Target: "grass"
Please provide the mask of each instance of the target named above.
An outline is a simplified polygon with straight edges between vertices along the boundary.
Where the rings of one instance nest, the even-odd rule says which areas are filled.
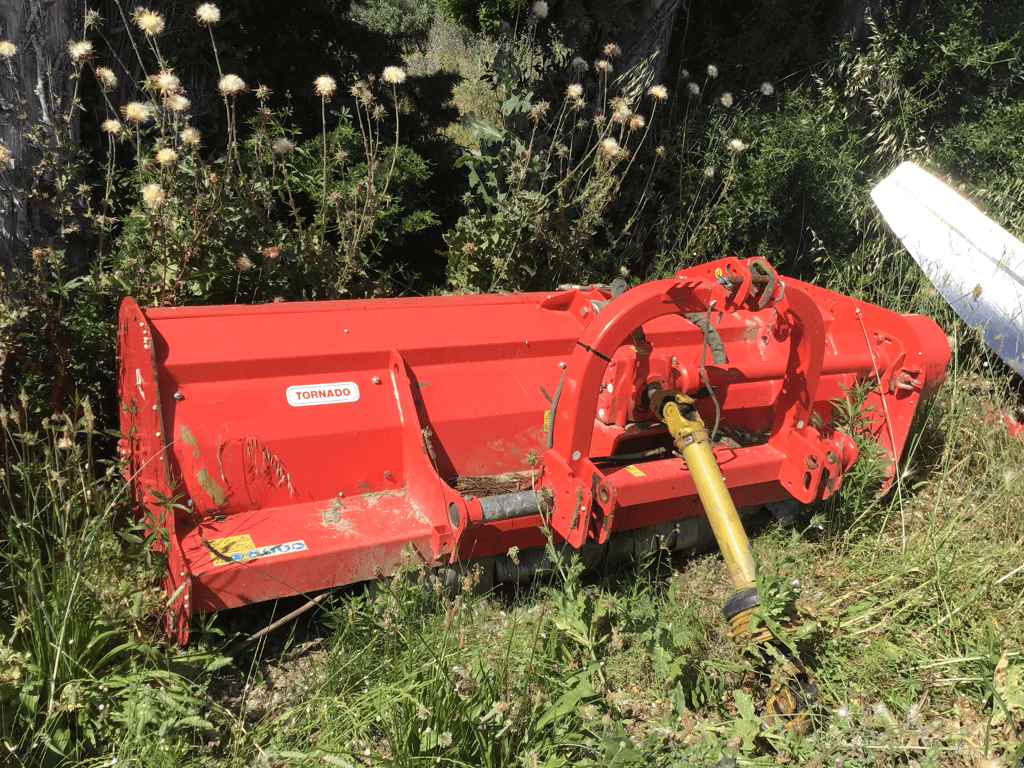
[[[7,449],[18,451],[2,484],[8,509],[3,555],[5,604],[21,608],[5,625],[0,686],[5,748],[9,764],[184,765],[690,765],[730,761],[746,764],[1009,766],[1021,760],[1024,722],[1024,597],[1020,588],[1024,526],[1020,438],[1010,437],[991,413],[1005,395],[996,375],[972,361],[955,360],[951,377],[934,402],[910,462],[903,467],[904,493],[844,499],[844,509],[808,509],[794,529],[765,526],[752,539],[761,570],[799,586],[799,608],[816,626],[798,642],[822,692],[809,735],[759,730],[767,682],[734,647],[718,609],[730,590],[724,566],[716,554],[685,561],[658,555],[589,575],[571,563],[552,581],[475,596],[468,590],[451,593],[415,567],[368,591],[357,587],[255,647],[228,659],[222,651],[246,625],[270,622],[267,605],[206,620],[198,643],[185,651],[164,646],[153,628],[163,601],[148,585],[160,562],[147,562],[123,518],[124,484],[89,456],[89,434],[82,421],[53,421],[38,435],[18,430],[18,414],[6,414]]]
[[[760,527],[752,539],[763,579],[798,594],[805,629],[793,638],[822,691],[807,735],[761,729],[760,712],[771,684],[730,641],[719,608],[731,589],[717,554],[684,560],[660,554],[591,574],[569,562],[550,580],[476,596],[471,589],[450,591],[413,566],[382,584],[353,587],[242,652],[225,655],[237,640],[296,607],[282,602],[200,619],[196,642],[186,650],[169,646],[159,629],[166,598],[152,586],[165,565],[134,523],[120,464],[96,446],[113,438],[84,401],[51,418],[46,395],[22,395],[13,409],[0,410],[0,754],[4,765],[275,766],[294,765],[495,766],[750,765],[1007,767],[1024,762],[1024,557],[1024,465],[1019,437],[1009,437],[997,414],[1019,408],[1021,388],[931,290],[918,292],[915,268],[893,270],[891,242],[864,227],[863,249],[843,258],[816,242],[814,269],[839,290],[938,317],[952,335],[951,378],[921,416],[893,492],[874,494],[872,462],[863,460],[835,502],[805,510],[794,528]],[[271,193],[291,197],[293,183],[319,203],[304,225],[293,203],[297,229],[323,247],[330,157],[344,168],[348,160],[324,149],[373,144],[370,133],[324,131],[284,153],[257,146],[270,169]],[[437,22],[426,55],[406,62],[415,74],[455,68],[468,77],[454,96],[460,110],[500,122],[496,98],[486,81],[482,41]],[[735,135],[733,114],[718,110],[722,129],[700,134],[717,147],[722,188],[743,177],[740,156],[721,140]],[[255,265],[226,246],[219,270],[229,299]],[[280,246],[249,248],[270,274],[293,239],[282,226]],[[137,231],[162,235],[164,216],[137,208]],[[686,239],[717,229],[707,217],[691,228],[687,201],[679,198]],[[783,187],[778,157],[758,167]],[[171,172],[150,167],[130,184],[161,178]],[[196,283],[189,293],[210,298],[210,283]],[[833,167],[835,152],[826,141],[820,152]],[[853,186],[855,174],[840,170],[835,177]],[[755,184],[749,198],[771,202]],[[147,279],[163,286],[166,268]],[[470,133],[451,136],[474,147]],[[387,94],[398,115],[397,90]],[[377,131],[375,147],[392,138]],[[252,209],[240,196],[236,210]]]

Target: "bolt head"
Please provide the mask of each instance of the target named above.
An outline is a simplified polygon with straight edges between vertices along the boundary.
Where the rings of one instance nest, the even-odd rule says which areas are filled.
[[[572,460],[579,460],[581,456],[581,452],[577,450],[572,453]]]

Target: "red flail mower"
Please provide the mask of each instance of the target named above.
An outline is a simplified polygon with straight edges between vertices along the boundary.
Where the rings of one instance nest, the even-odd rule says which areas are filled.
[[[928,317],[900,314],[777,274],[762,258],[726,258],[625,290],[625,285],[572,287],[541,293],[143,309],[127,298],[120,311],[119,341],[122,453],[136,501],[167,552],[168,629],[183,643],[193,615],[388,576],[405,556],[448,573],[478,567],[484,582],[518,580],[546,567],[546,531],[590,562],[656,548],[690,550],[717,542],[737,590],[724,609],[737,634],[744,634],[757,601],[753,565],[740,516],[767,505],[783,515],[789,506],[824,499],[837,490],[858,453],[854,441],[833,426],[835,402],[868,383],[863,418],[894,461],[903,450],[917,405],[941,385],[950,353],[944,332]]]

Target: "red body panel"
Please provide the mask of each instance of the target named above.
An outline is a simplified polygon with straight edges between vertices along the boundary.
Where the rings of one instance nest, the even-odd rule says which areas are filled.
[[[119,353],[124,453],[135,496],[157,528],[166,525],[170,560],[168,592],[175,596],[172,626],[184,640],[191,614],[350,583],[391,572],[408,543],[427,564],[494,554],[541,543],[538,514],[483,524],[479,499],[449,486],[451,478],[531,471],[534,486],[553,497],[552,527],[574,547],[614,532],[703,513],[685,465],[667,453],[629,463],[599,458],[669,445],[665,429],[651,422],[640,393],[651,380],[692,394],[704,386],[700,373],[705,334],[682,313],[710,312],[728,359],[717,365],[705,349],[705,374],[720,404],[722,425],[762,435],[753,445],[715,450],[737,506],[795,498],[806,501],[831,494],[856,452],[850,440],[828,428],[834,399],[857,381],[880,381],[871,397],[879,441],[896,457],[902,449],[917,402],[937,390],[950,355],[942,330],[926,318],[901,315],[789,279],[755,287],[748,262],[728,259],[637,287],[614,299],[602,288],[509,296],[488,295],[248,306],[141,309],[129,298],[121,308]],[[715,403],[705,396],[697,404],[708,425],[715,421]]]

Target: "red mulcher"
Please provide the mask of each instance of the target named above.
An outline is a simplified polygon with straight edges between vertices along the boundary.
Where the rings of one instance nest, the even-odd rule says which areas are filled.
[[[603,286],[573,287],[543,293],[142,309],[130,297],[121,305],[119,334],[122,454],[136,502],[167,550],[168,629],[183,643],[193,615],[390,575],[410,546],[417,561],[441,568],[474,561],[486,568],[485,578],[511,579],[544,563],[542,526],[592,561],[656,546],[687,550],[718,538],[737,585],[732,617],[757,604],[743,568],[750,551],[735,511],[828,498],[858,454],[853,440],[832,426],[834,403],[863,382],[871,387],[863,413],[877,440],[895,461],[904,447],[917,405],[940,387],[950,355],[945,333],[926,316],[903,315],[777,274],[763,259],[726,258],[622,291]],[[506,555],[511,546],[523,551],[515,565]]]

